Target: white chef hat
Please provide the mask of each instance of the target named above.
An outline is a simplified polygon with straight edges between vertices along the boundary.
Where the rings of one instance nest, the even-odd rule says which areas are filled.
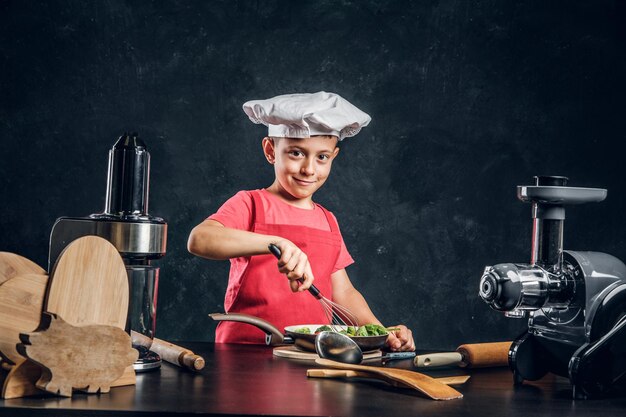
[[[316,93],[292,94],[282,95],[264,100],[254,100],[244,103],[243,109],[253,123],[268,125],[268,137],[278,137],[304,138],[318,135],[330,135],[337,136],[340,141],[347,137],[354,136],[371,121],[371,117],[337,94],[322,91]]]

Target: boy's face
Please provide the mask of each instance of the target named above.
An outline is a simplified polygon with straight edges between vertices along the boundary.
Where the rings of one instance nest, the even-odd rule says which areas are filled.
[[[315,136],[308,138],[264,138],[263,143],[264,153],[269,162],[274,165],[276,180],[283,190],[296,199],[302,199],[309,198],[324,184],[330,173],[333,161],[339,151],[337,145],[338,139],[334,136]]]

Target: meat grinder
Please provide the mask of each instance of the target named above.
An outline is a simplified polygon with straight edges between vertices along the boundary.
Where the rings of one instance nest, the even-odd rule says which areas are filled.
[[[574,398],[583,398],[613,394],[623,391],[626,371],[626,267],[622,261],[608,254],[597,252],[563,250],[563,228],[565,216],[565,205],[604,201],[608,192],[604,189],[568,187],[566,177],[537,176],[533,186],[517,186],[517,195],[520,200],[532,203],[533,225],[530,264],[504,263],[486,267],[480,282],[479,295],[492,308],[510,317],[528,317],[528,329],[513,342],[509,352],[509,365],[513,372],[515,384],[540,379],[548,372],[569,378]]]
[[[161,218],[148,215],[150,155],[145,144],[136,133],[124,133],[109,151],[106,199],[104,212],[91,215],[87,217],[62,217],[57,219],[51,231],[49,254],[49,271],[51,271],[57,259],[67,245],[77,238],[88,235],[99,236],[111,242],[119,252],[125,264],[129,280],[129,308],[127,326],[127,332],[133,331],[153,339],[156,323],[156,308],[159,268],[151,264],[152,260],[160,258],[165,255],[166,247],[167,223]],[[140,353],[134,368],[137,372],[160,368],[161,360],[158,355],[139,345],[133,345]]]

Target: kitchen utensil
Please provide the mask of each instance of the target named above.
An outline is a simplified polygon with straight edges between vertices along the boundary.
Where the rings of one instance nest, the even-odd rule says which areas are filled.
[[[161,359],[178,366],[189,368],[187,369],[198,371],[204,368],[205,364],[204,358],[185,348],[157,338],[150,338],[137,332],[131,330],[131,335],[133,346],[142,346],[159,355]]]
[[[20,274],[38,274],[42,275],[47,273],[45,270],[35,263],[26,258],[16,254],[8,252],[0,252],[0,286],[6,281]]]
[[[294,344],[298,347],[306,351],[315,352],[315,330],[324,325],[321,324],[315,324],[288,326],[284,329],[286,334],[281,333],[275,326],[265,320],[247,314],[239,313],[213,313],[208,315],[214,320],[219,321],[233,321],[245,323],[253,325],[266,333],[266,344],[273,346],[287,344]],[[378,336],[350,336],[359,346],[363,352],[370,352],[382,348],[385,344],[387,337],[385,334]],[[307,327],[311,333],[302,333],[295,331],[304,327]]]
[[[103,324],[125,329],[128,309],[129,295],[129,287],[126,269],[121,257],[115,247],[105,239],[95,236],[85,236],[75,240],[66,247],[59,257],[51,273],[45,311],[59,315],[68,323],[77,326],[89,324]]]
[[[41,317],[48,276],[43,274],[33,273],[28,273],[15,276],[0,285],[0,354],[8,360],[15,364],[19,363],[25,360],[16,350],[16,344],[20,342],[19,333],[34,331],[38,327]]]
[[[387,382],[391,385],[401,387],[414,389],[411,385],[407,385],[395,379],[392,379],[385,375],[363,371],[332,369],[316,369],[307,369],[307,376],[317,378],[354,378],[377,379]],[[448,385],[460,385],[465,383],[471,377],[468,375],[459,375],[461,376],[441,377],[433,378],[438,382]]]
[[[355,364],[361,363],[363,359],[363,353],[357,344],[349,337],[341,333],[326,331],[318,334],[315,340],[315,348],[318,355],[322,358],[344,363]]]
[[[330,326],[350,326],[354,327],[358,326],[358,320],[354,314],[347,308],[328,299],[322,295],[318,288],[313,285],[312,284],[308,290],[315,298],[319,300],[321,304]],[[281,256],[281,251],[276,245],[272,244],[268,246],[271,253],[279,260]],[[337,332],[341,331],[341,329],[332,327]]]
[[[113,382],[123,375],[125,368],[132,366],[138,355],[138,351],[132,348],[130,336],[122,329],[107,325],[94,325],[72,326],[53,314],[44,313],[40,328],[36,332],[20,334],[22,343],[17,346],[18,352],[45,368],[36,384],[37,388],[62,396],[71,397],[73,388],[90,393],[108,393]]]
[[[342,363],[320,358],[315,361],[320,365],[337,369],[344,369],[359,371],[364,371],[383,376],[392,380],[397,381],[416,389],[430,398],[437,400],[448,400],[464,397],[461,393],[429,376],[416,372],[403,369],[377,367]]]
[[[470,368],[508,366],[508,353],[512,342],[496,342],[492,343],[464,344],[458,347],[455,352],[432,353],[416,356],[414,360],[415,367],[434,367],[452,365],[456,365]]]

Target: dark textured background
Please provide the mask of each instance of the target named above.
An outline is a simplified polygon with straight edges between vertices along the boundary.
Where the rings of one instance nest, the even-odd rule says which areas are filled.
[[[157,336],[173,340],[213,340],[214,325],[206,313],[221,311],[229,263],[197,259],[186,252],[187,233],[238,190],[269,186],[273,173],[261,154],[260,141],[266,130],[249,122],[241,110],[243,101],[293,92],[334,91],[373,116],[373,122],[356,137],[345,142],[330,179],[315,198],[337,214],[347,244],[357,263],[347,271],[384,323],[406,322],[414,331],[419,348],[452,348],[463,342],[501,340],[515,336],[526,324],[491,311],[476,295],[483,266],[499,262],[527,262],[530,255],[530,206],[515,199],[515,185],[530,184],[534,174],[569,176],[571,185],[609,188],[606,202],[570,208],[565,233],[565,248],[608,252],[626,261],[625,185],[623,144],[626,85],[625,1],[233,1],[0,1],[0,250],[15,252],[46,266],[50,228],[57,217],[100,213],[104,206],[108,150],[124,130],[137,130],[152,154],[150,213],[167,219],[169,226],[167,256],[161,260]]]

